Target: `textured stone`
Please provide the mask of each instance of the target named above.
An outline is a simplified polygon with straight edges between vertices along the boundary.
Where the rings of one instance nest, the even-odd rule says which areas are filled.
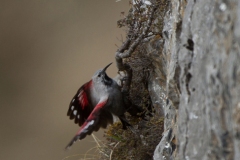
[[[165,42],[163,52],[166,62],[166,81],[165,85],[166,91],[166,103],[163,104],[165,119],[165,129],[167,133],[171,128],[172,132],[171,138],[176,137],[177,148],[172,150],[172,155],[166,159],[194,160],[199,159],[209,160],[216,159],[240,159],[240,62],[240,2],[235,0],[229,1],[214,0],[212,1],[207,0],[197,1],[191,0],[187,1],[179,0],[171,0],[165,19],[165,24],[163,32]],[[155,151],[154,159],[163,159],[164,155],[162,155],[166,139],[163,137]]]

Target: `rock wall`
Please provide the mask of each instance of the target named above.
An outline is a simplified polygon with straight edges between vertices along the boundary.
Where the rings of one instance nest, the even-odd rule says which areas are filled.
[[[193,0],[171,0],[169,4],[169,9],[166,14],[163,32],[164,43],[164,47],[162,55],[165,63],[162,65],[166,79],[166,83],[160,87],[154,84],[157,80],[150,82],[149,89],[155,95],[163,93],[165,98],[161,102],[164,111],[165,123],[165,129],[162,140],[156,148],[153,158],[156,160],[161,159],[178,159],[182,160],[207,159],[212,160],[231,159],[240,160],[240,1],[234,0],[203,0],[199,1]],[[153,102],[158,102],[155,97]],[[164,90],[158,93],[158,89]]]

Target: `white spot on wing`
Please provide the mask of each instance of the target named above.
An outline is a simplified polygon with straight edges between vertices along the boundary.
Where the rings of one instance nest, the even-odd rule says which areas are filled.
[[[80,115],[77,115],[77,118],[80,119]]]
[[[73,114],[76,115],[77,115],[77,110],[74,110]]]
[[[89,122],[88,125],[92,125],[94,122],[94,120],[93,120]]]
[[[94,120],[92,120],[84,127],[83,132],[87,132],[89,130],[86,130],[89,126],[94,124]]]
[[[71,101],[74,102],[76,100],[74,99]]]
[[[74,106],[71,106],[71,110],[74,110]]]

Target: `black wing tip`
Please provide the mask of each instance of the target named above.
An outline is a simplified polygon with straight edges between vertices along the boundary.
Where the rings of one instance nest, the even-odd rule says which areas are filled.
[[[73,138],[65,148],[65,152],[66,151],[70,150],[71,146],[78,140],[80,140],[80,139],[79,135],[77,135],[74,137]]]
[[[72,146],[66,146],[64,150],[65,151],[69,151],[71,147]]]

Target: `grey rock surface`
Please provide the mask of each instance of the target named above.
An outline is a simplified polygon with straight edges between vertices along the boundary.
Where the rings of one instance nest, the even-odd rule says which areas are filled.
[[[193,160],[197,159],[212,160],[231,159],[240,160],[240,1],[234,0],[215,0],[211,1],[207,0],[198,1],[192,0],[170,0],[169,8],[165,18],[165,24],[163,32],[165,44],[162,53],[166,63],[162,66],[165,70],[166,82],[163,86],[166,96],[166,103],[162,103],[165,119],[165,132],[161,141],[156,148],[154,155],[154,159],[168,159]],[[163,155],[167,136],[171,149],[171,154],[167,157]],[[171,136],[165,134],[172,130]]]
[[[162,159],[164,160],[168,159],[171,160],[173,159],[172,152],[171,137],[172,133],[172,129],[168,129],[163,135],[162,140],[161,138],[161,143],[159,143],[154,152],[154,154],[153,159],[156,160]]]

